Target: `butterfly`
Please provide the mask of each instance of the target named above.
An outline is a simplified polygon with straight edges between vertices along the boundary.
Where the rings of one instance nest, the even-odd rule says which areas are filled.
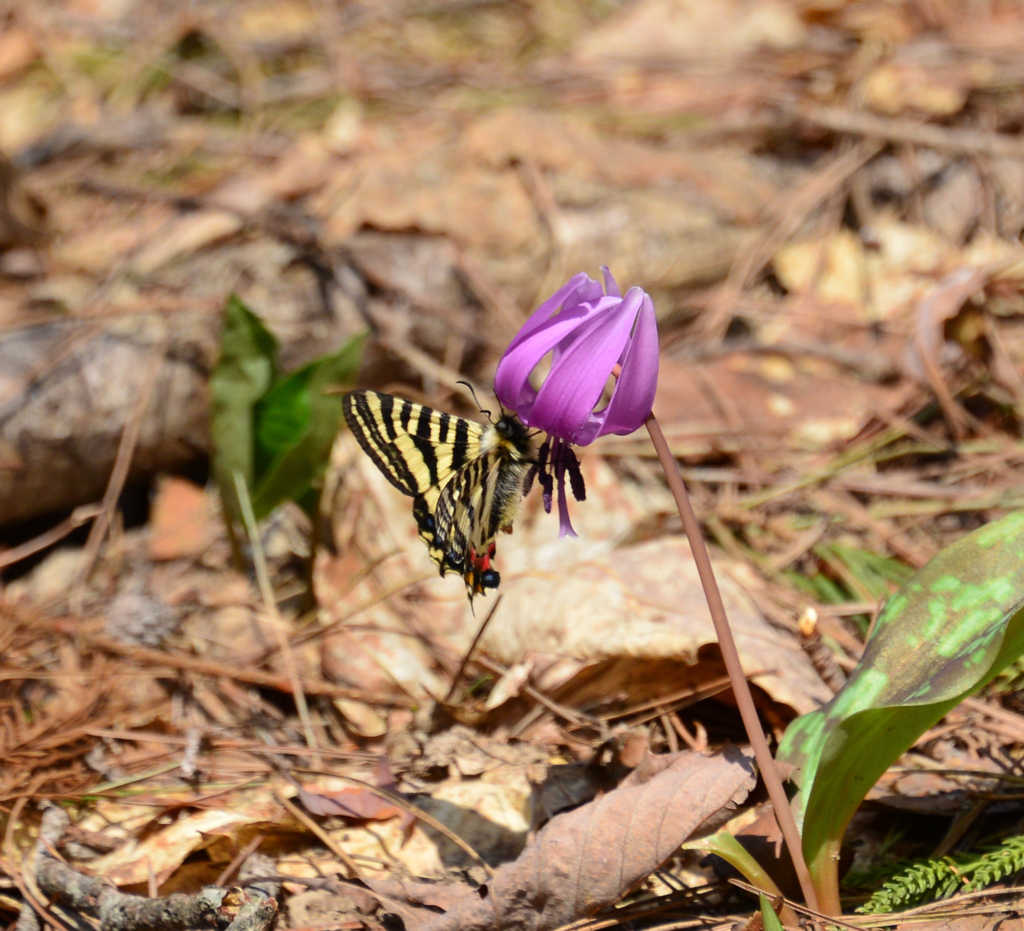
[[[485,425],[375,391],[354,391],[343,397],[343,412],[349,428],[381,473],[400,491],[413,498],[413,512],[419,531],[442,575],[455,571],[463,577],[471,603],[474,596],[498,587],[501,577],[493,565],[498,530],[510,532],[522,498],[528,491],[537,468],[531,435],[525,425],[513,414],[503,411],[498,420]]]

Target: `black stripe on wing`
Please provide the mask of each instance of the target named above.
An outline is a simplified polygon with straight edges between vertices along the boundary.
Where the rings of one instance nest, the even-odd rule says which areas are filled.
[[[394,441],[398,438],[402,417],[408,418],[413,403],[386,395],[370,392],[352,392],[345,396],[343,402],[343,412],[350,429],[363,449],[386,478],[403,493],[414,496],[424,490],[424,485],[413,472],[402,451]],[[400,433],[407,435],[404,429]]]

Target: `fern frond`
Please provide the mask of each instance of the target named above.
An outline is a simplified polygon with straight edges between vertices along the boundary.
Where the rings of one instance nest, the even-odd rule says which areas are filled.
[[[1024,835],[1006,839],[999,847],[986,852],[980,859],[978,867],[974,870],[970,880],[964,887],[965,892],[978,891],[1012,874],[1024,869]]]
[[[883,914],[932,901],[948,898],[958,891],[969,892],[978,891],[1024,868],[1024,836],[1017,836],[1005,840],[1000,846],[979,854],[967,854],[911,864],[890,879],[857,911],[866,914]]]
[[[901,873],[894,876],[857,911],[868,914],[882,914],[930,901],[950,897],[961,886],[961,872],[953,858],[945,857],[940,860],[919,862],[909,866]]]

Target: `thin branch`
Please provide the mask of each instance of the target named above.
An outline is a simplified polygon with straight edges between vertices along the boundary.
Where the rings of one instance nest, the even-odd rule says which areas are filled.
[[[303,727],[307,745],[315,754],[318,748],[301,679],[298,672],[295,656],[283,627],[284,623],[277,606],[251,500],[245,480],[241,473],[236,471],[234,475],[237,496],[245,528],[250,542],[255,570],[265,609],[277,640],[286,674],[292,686],[292,692],[298,714]]]
[[[503,596],[499,595],[488,611],[470,645],[462,659],[458,668],[453,677],[447,694],[444,700],[445,704],[450,705],[467,666],[471,659],[484,633],[501,602]]]
[[[56,526],[46,531],[23,544],[11,548],[0,554],[0,570],[14,564],[52,546],[74,531],[99,515],[102,511],[101,505],[87,504],[76,508],[69,517]]]
[[[886,117],[864,112],[825,106],[809,106],[800,110],[800,118],[833,131],[872,138],[888,142],[901,142],[956,154],[1016,158],[1024,157],[1024,138],[997,132],[946,127],[922,121]]]
[[[73,585],[69,601],[70,614],[80,615],[83,607],[85,587],[111,523],[119,498],[127,479],[151,397],[161,370],[168,342],[166,338],[154,347],[147,377],[143,385],[136,404],[124,428],[100,511],[90,530],[84,549],[81,567]]]

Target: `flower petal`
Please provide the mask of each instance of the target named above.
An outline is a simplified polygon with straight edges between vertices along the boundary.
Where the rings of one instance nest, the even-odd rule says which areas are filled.
[[[565,304],[575,305],[593,299],[593,291],[597,291],[596,297],[601,295],[600,286],[585,273],[581,272],[576,275],[566,284],[540,305],[530,316],[519,330],[509,345],[509,349],[515,348]]]
[[[641,289],[633,288],[617,307],[608,309],[588,323],[575,340],[554,363],[548,376],[538,392],[530,414],[530,425],[581,446],[579,436],[590,420],[612,369],[627,346],[643,295]],[[595,436],[600,424],[593,431]]]
[[[529,382],[529,377],[533,370],[543,358],[565,340],[572,338],[572,332],[597,311],[592,305],[583,304],[569,310],[565,310],[546,320],[538,323],[528,338],[518,342],[514,341],[499,362],[495,375],[494,388],[496,396],[505,407],[512,410],[528,425],[532,406],[537,395],[536,391]]]
[[[523,419],[533,402],[536,392],[528,382],[529,375],[543,354],[527,367],[527,363],[532,353],[528,350],[516,353],[515,359],[510,360],[510,354],[519,349],[533,333],[541,327],[566,303],[580,304],[578,300],[572,301],[578,291],[589,292],[593,290],[588,284],[597,285],[582,271],[540,305],[530,316],[514,337],[499,363],[495,374],[494,391],[500,403],[514,411]]]
[[[601,295],[596,301],[587,303],[588,310],[585,316],[579,316],[579,325],[554,347],[552,352],[551,365],[555,363],[564,351],[577,339],[586,333],[587,327],[584,321],[591,317],[597,317],[604,314],[617,307],[621,302],[621,298],[610,296]],[[568,311],[563,311],[559,316],[567,315]]]
[[[603,315],[610,305],[619,303],[618,299],[605,297],[602,293],[597,301],[566,306],[545,321],[538,323],[528,338],[518,342],[514,341],[499,362],[495,375],[495,393],[502,404],[513,411],[529,426],[532,407],[538,393],[529,382],[529,375],[547,354],[552,351],[552,368],[564,347],[577,340],[576,330],[585,331],[586,322],[589,318]]]
[[[559,521],[559,537],[563,538],[567,536],[574,538],[578,536],[571,523],[565,486],[564,474],[558,479],[558,499]]]
[[[659,365],[659,352],[656,316],[651,298],[637,288],[643,296],[633,335],[622,361],[620,375],[607,408],[597,416],[603,415],[603,422],[597,436],[612,434],[626,435],[640,428],[650,414],[656,393]]]
[[[621,292],[619,287],[608,266],[601,266],[602,276],[603,274],[605,293],[615,297],[621,297]]]

